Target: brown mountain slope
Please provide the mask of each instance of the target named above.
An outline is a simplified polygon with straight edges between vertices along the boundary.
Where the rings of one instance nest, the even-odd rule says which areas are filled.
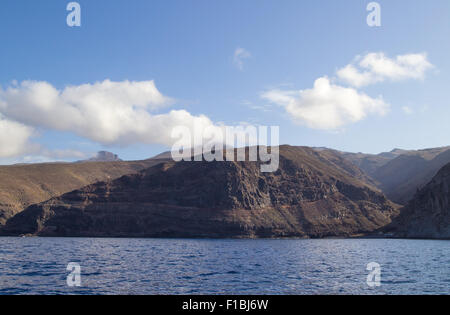
[[[425,238],[450,239],[450,163],[438,172],[431,182],[418,192],[405,208],[401,209],[401,214],[387,227],[384,230],[391,233],[396,237]]]
[[[145,161],[127,162],[100,162],[78,163],[54,163],[22,165],[0,166],[0,225],[4,224],[10,217],[32,204],[39,203],[49,199],[96,182],[110,179],[114,179],[126,174],[130,174],[151,166],[156,164],[157,162],[150,160]]]
[[[280,151],[280,167],[276,173],[260,173],[260,162],[175,162],[162,163],[133,175],[128,175],[115,180],[94,184],[40,204],[31,206],[8,221],[2,233],[9,235],[31,234],[45,236],[112,236],[147,237],[308,237],[343,236],[369,232],[387,224],[397,212],[396,207],[383,196],[350,173],[358,171],[349,163],[346,171],[312,149],[297,147],[281,146]]]

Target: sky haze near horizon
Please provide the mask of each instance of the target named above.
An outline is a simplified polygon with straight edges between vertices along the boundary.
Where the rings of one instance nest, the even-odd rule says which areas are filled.
[[[4,44],[0,55],[0,132],[12,134],[0,138],[0,164],[54,160],[78,160],[101,150],[112,151],[127,160],[145,159],[169,149],[168,130],[179,122],[204,125],[280,125],[280,144],[326,147],[353,152],[380,153],[396,148],[417,149],[450,145],[448,138],[450,110],[447,93],[450,80],[450,4],[447,0],[377,1],[381,7],[381,27],[369,27],[366,22],[368,1],[353,0],[343,1],[253,0],[243,1],[171,0],[159,1],[81,0],[81,27],[69,27],[66,23],[68,1],[58,0],[45,1],[5,0],[0,5],[0,34]]]

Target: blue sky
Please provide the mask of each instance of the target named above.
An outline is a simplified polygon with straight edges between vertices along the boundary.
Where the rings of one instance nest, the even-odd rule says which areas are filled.
[[[3,0],[0,6],[0,37],[3,43],[0,53],[0,84],[4,90],[25,81],[44,81],[61,91],[68,86],[76,86],[109,80],[115,82],[153,80],[157,91],[171,99],[170,104],[154,109],[153,114],[162,114],[172,110],[185,110],[194,116],[205,115],[214,123],[235,124],[280,125],[280,142],[294,145],[325,146],[347,151],[376,153],[396,148],[415,149],[448,145],[450,108],[447,95],[450,72],[450,3],[446,0],[422,1],[377,1],[381,6],[381,27],[369,27],[366,22],[368,1],[354,0],[339,1],[259,0],[189,0],[77,1],[81,6],[81,27],[68,27],[66,21],[68,1],[58,0],[37,1],[19,0]],[[426,54],[427,62],[433,65],[420,78],[388,79],[354,89],[374,99],[380,96],[390,108],[382,115],[369,113],[362,118],[332,129],[313,128],[287,111],[284,105],[262,97],[265,92],[273,90],[287,92],[312,89],[316,79],[326,76],[334,80],[337,70],[355,62],[355,56],[365,56],[371,53],[382,53],[388,58],[411,54]],[[32,124],[33,132],[28,142],[36,149],[0,156],[0,164],[55,156],[54,152],[79,151],[87,154],[105,149],[115,152],[125,159],[144,159],[167,149],[167,145],[153,141],[102,141],[86,132],[77,132],[72,129],[54,128],[54,124],[41,124],[35,119]],[[1,112],[4,118],[28,126],[31,120]],[[234,56],[238,47],[249,53],[239,68]],[[64,152],[59,158],[77,159]]]

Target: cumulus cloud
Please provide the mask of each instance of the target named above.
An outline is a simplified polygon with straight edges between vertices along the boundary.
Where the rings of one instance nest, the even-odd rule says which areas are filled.
[[[71,132],[80,136],[102,144],[127,145],[137,143],[172,145],[175,141],[171,136],[172,129],[177,126],[186,126],[192,130],[215,126],[211,120],[203,115],[195,116],[184,110],[172,110],[163,114],[155,114],[151,112],[172,103],[171,99],[162,95],[157,89],[153,81],[133,82],[128,81],[118,82],[105,81],[92,84],[86,84],[58,89],[46,82],[26,81],[0,90],[0,112],[10,119],[25,125],[47,129]]]
[[[235,65],[238,69],[242,71],[244,66],[244,60],[250,58],[251,56],[250,52],[243,48],[237,47],[234,53],[234,58],[233,60]]]
[[[362,57],[357,57],[354,63],[346,66],[337,71],[337,76],[341,81],[346,83],[355,87],[360,87],[387,80],[398,81],[408,79],[423,79],[427,70],[433,69],[433,65],[429,62],[425,53],[419,54],[412,54],[400,55],[393,59],[389,58],[385,54],[381,53],[370,53]]]
[[[262,94],[263,98],[284,107],[288,114],[297,122],[315,129],[331,130],[339,128],[347,124],[356,122],[365,118],[370,114],[384,115],[388,111],[389,106],[381,97],[373,98],[352,88],[344,87],[337,85],[331,83],[328,77],[321,77],[315,81],[313,88],[299,91],[292,91],[274,90],[268,91]]]
[[[364,56],[355,58],[355,62],[338,70],[335,77],[331,79],[325,76],[316,80],[312,89],[298,91],[274,89],[262,93],[262,98],[284,107],[287,113],[297,122],[314,129],[333,130],[361,120],[372,114],[382,115],[386,114],[390,106],[381,96],[374,98],[358,90],[358,88],[386,80],[397,81],[408,79],[423,79],[427,71],[433,68],[433,65],[429,62],[425,53],[400,55],[393,59],[389,58],[383,53],[370,53]],[[403,111],[408,114],[413,114],[411,108],[403,107]]]
[[[410,115],[414,114],[414,110],[410,107],[408,106],[404,106],[403,105],[402,110],[406,115]]]
[[[34,129],[22,124],[6,119],[0,115],[0,157],[5,158],[17,156],[26,153],[32,149],[32,146],[29,141],[30,137],[33,135]]]

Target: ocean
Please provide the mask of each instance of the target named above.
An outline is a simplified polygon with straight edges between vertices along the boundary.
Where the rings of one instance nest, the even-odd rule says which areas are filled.
[[[0,238],[0,294],[227,294],[384,294],[450,294],[450,241],[375,239],[337,239],[303,240],[283,239],[278,240],[142,239],[110,238],[106,239],[92,238]]]

